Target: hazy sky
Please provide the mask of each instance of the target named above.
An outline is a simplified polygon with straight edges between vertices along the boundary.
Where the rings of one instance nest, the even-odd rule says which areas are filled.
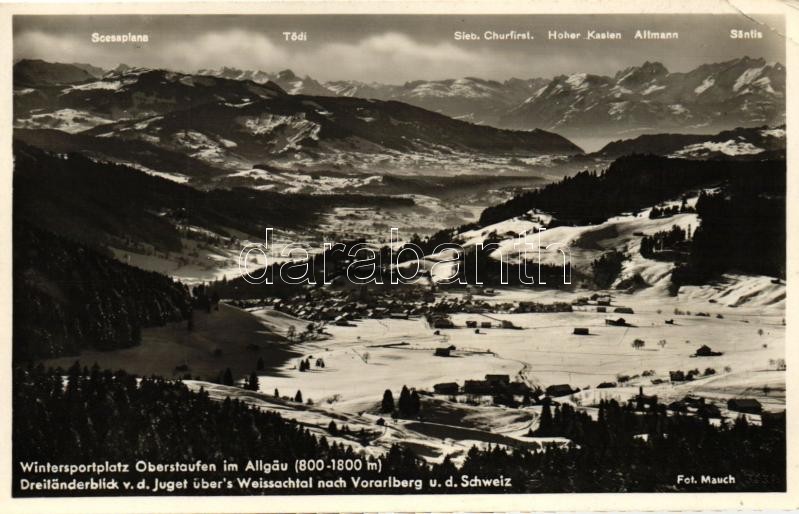
[[[295,16],[283,15],[229,16],[207,15],[175,16],[18,16],[14,18],[14,59],[33,58],[64,62],[86,62],[107,68],[122,64],[186,71],[224,66],[271,71],[287,69],[322,80],[347,79],[396,83],[419,79],[437,79],[470,76],[501,80],[512,78],[549,77],[563,73],[584,72],[612,75],[620,69],[649,60],[662,62],[672,71],[686,71],[704,63],[717,62],[747,55],[785,63],[782,18],[764,16],[752,21],[741,15],[580,15],[564,16],[542,15],[507,16],[359,15]],[[625,36],[622,41],[547,41],[547,30],[583,32],[589,29],[619,31]],[[532,31],[535,41],[455,41],[454,31]],[[148,44],[95,44],[90,39],[93,32],[149,34]],[[678,31],[681,39],[668,41],[644,41],[631,39],[635,30]],[[730,29],[760,29],[763,40],[732,40],[727,36]],[[306,31],[309,41],[291,43],[283,40],[283,31]]]

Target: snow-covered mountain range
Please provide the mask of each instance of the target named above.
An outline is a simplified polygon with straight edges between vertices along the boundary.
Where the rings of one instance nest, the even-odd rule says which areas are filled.
[[[14,64],[14,127],[28,129],[55,129],[74,134],[144,143],[201,160],[211,166],[238,170],[260,164],[297,168],[378,171],[416,171],[470,173],[507,168],[523,173],[525,167],[546,167],[583,153],[569,140],[601,135],[605,141],[622,138],[590,156],[604,161],[619,155],[644,152],[695,158],[764,156],[759,152],[784,149],[784,136],[768,131],[784,125],[785,71],[783,65],[746,57],[721,63],[703,65],[689,72],[670,73],[661,63],[651,62],[619,71],[613,77],[580,73],[547,79],[512,79],[502,82],[473,78],[409,82],[400,86],[349,81],[323,82],[285,70],[275,73],[224,68],[189,74],[120,65],[109,72],[87,64],[64,64],[25,59]],[[724,133],[739,128],[746,131],[733,134]]]
[[[668,130],[693,133],[705,133],[743,126],[784,123],[785,69],[781,64],[755,58],[743,57],[721,63],[705,64],[687,72],[671,72],[660,62],[648,62],[621,70],[611,76],[576,73],[548,78],[510,79],[502,82],[471,77],[443,80],[414,81],[399,85],[340,80],[323,82],[285,70],[274,74],[225,68],[218,70],[202,70],[198,73],[227,78],[248,79],[257,82],[273,81],[292,94],[328,95],[397,100],[472,122],[516,129],[540,128],[578,137],[601,130],[611,134],[631,136]]]
[[[263,74],[242,74],[199,75],[121,66],[97,79],[79,67],[36,61],[20,61],[15,69],[20,78],[14,90],[15,127],[19,129],[54,129],[74,134],[151,144],[164,150],[182,153],[216,167],[232,170],[250,169],[255,164],[327,169],[402,170],[410,173],[429,168],[439,172],[472,173],[487,159],[516,160],[518,166],[527,166],[528,161],[560,159],[583,153],[579,147],[560,135],[542,130],[506,130],[459,120],[403,102],[328,95],[291,94],[285,90],[298,91],[290,72],[281,72],[274,76],[286,89]]]

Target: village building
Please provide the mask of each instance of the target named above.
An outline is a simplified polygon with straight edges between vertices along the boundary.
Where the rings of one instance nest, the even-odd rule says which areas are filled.
[[[719,408],[714,404],[707,403],[697,409],[697,414],[703,417],[710,418],[721,418],[721,413]]]
[[[345,315],[340,315],[334,319],[334,324],[337,326],[351,326]]]
[[[696,408],[697,409],[705,405],[705,399],[706,398],[692,395],[687,395],[683,398],[682,402],[688,407]]]
[[[565,396],[573,394],[573,390],[569,384],[561,384],[557,385],[552,385],[546,388],[546,395],[552,397],[556,397]]]
[[[458,394],[459,390],[459,385],[455,382],[446,382],[444,383],[440,383],[433,386],[434,391],[436,394],[449,395],[453,395]]]
[[[710,347],[706,345],[703,345],[696,351],[695,356],[700,357],[719,356],[723,354],[720,352],[716,352],[712,351]]]
[[[506,374],[485,374],[485,380],[493,384],[510,384],[510,376]]]
[[[589,329],[587,328],[574,328],[573,333],[575,335],[589,335]]]
[[[465,380],[463,389],[466,394],[491,394],[494,388],[490,382],[483,380]]]
[[[450,348],[436,348],[434,352],[434,355],[440,357],[450,357]]]
[[[628,405],[629,405],[639,411],[651,410],[657,407],[658,401],[658,397],[655,395],[645,395],[643,392],[643,386],[639,386],[639,391],[637,395],[628,401]]]
[[[738,398],[740,399],[729,399],[727,403],[727,407],[729,410],[743,413],[756,414],[761,414],[762,410],[762,405],[757,399]]]
[[[454,324],[450,318],[446,316],[437,316],[432,319],[433,328],[441,329],[442,328],[454,328]]]
[[[531,388],[527,384],[523,382],[512,382],[507,385],[507,387],[510,393],[518,395],[523,395],[527,394],[531,392]]]

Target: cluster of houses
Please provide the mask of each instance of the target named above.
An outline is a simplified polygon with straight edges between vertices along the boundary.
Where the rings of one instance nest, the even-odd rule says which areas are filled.
[[[474,395],[481,395],[509,394],[523,396],[528,394],[535,403],[539,403],[545,396],[551,398],[567,396],[579,391],[579,389],[574,389],[568,384],[551,385],[544,390],[534,389],[522,382],[512,381],[508,374],[486,374],[484,379],[465,380],[462,387],[456,382],[446,382],[433,385],[434,394],[454,396],[459,394]]]
[[[508,392],[521,395],[532,393],[533,391],[528,385],[522,382],[512,382],[509,375],[505,374],[486,374],[484,380],[465,380],[462,388],[457,382],[447,382],[433,385],[434,394],[451,395],[463,394],[478,395],[492,395],[501,392]]]
[[[596,293],[589,297],[581,297],[572,301],[571,306],[581,308],[583,308],[578,310],[585,310],[586,307],[593,307],[598,312],[603,313],[610,312],[626,314],[634,314],[634,310],[632,308],[624,306],[615,306],[611,312],[612,297],[609,295],[601,295]]]
[[[667,410],[677,413],[695,415],[708,418],[722,418],[721,409],[712,402],[708,402],[704,397],[693,395],[686,395],[683,399],[674,401],[664,406]],[[753,414],[760,415],[764,413],[762,405],[757,399],[747,398],[732,398],[727,401],[727,410],[743,414]],[[628,400],[628,406],[639,411],[655,410],[658,406],[658,396],[644,394],[643,387],[639,387],[639,393]]]
[[[336,291],[318,289],[287,299],[276,299],[269,302],[275,309],[309,321],[321,321],[344,326],[350,325],[352,321],[369,318],[376,319],[407,319],[414,316],[427,316],[432,328],[455,328],[448,315],[455,313],[476,313],[553,312],[572,309],[570,305],[565,303],[548,305],[529,302],[491,304],[467,297],[450,296],[437,299],[432,291],[415,288],[400,292],[394,291],[390,294],[371,291],[364,288],[360,290]],[[497,326],[503,328],[514,328],[510,322],[497,320]],[[472,328],[490,328],[485,321],[480,323],[476,322]]]
[[[507,311],[513,313],[541,313],[564,312],[574,312],[571,304],[564,302],[556,302],[548,304],[538,303],[540,302],[521,301]]]
[[[386,319],[384,318],[407,319],[412,316],[418,316],[428,312],[430,303],[435,302],[435,297],[431,292],[411,290],[398,294],[387,295],[370,293],[364,289],[360,291],[329,291],[318,289],[307,294],[274,301],[274,309],[307,320],[328,322],[336,325],[349,326],[353,320],[369,318]]]
[[[479,329],[501,328],[504,329],[519,329],[509,320],[503,320],[494,318],[486,317],[488,319],[480,320],[468,320],[465,322],[466,328],[470,328],[479,331]],[[457,328],[449,314],[440,312],[431,312],[426,314],[427,321],[431,328],[438,329],[448,329]]]
[[[497,296],[497,291],[491,288],[486,288],[480,285],[470,285],[472,284],[466,286],[467,292],[470,294],[484,296]]]
[[[308,321],[316,321],[343,326],[351,326],[352,322],[362,319],[406,319],[417,316],[426,316],[433,329],[456,328],[449,315],[456,313],[471,313],[477,315],[488,313],[508,313],[572,312],[572,304],[564,302],[546,304],[535,302],[489,302],[473,298],[471,293],[490,297],[497,293],[492,289],[472,288],[467,295],[436,296],[432,289],[410,288],[399,291],[384,292],[363,286],[359,289],[338,290],[332,289],[316,289],[288,298],[232,301],[234,305],[244,308],[270,306],[277,310]],[[467,328],[517,328],[508,320],[492,320],[479,319],[466,321]]]
[[[513,395],[527,397],[531,404],[542,404],[545,398],[557,398],[571,395],[581,391],[568,384],[549,385],[545,390],[534,389],[522,382],[514,381],[506,374],[487,374],[483,380],[465,380],[462,387],[456,382],[446,382],[435,384],[433,388],[433,394],[455,396],[460,394],[480,396]],[[643,386],[639,386],[638,393],[627,401],[628,407],[634,410],[644,412],[659,409],[665,409],[675,413],[688,414],[709,418],[722,418],[720,407],[702,397],[688,394],[683,399],[674,401],[668,404],[659,404],[657,395],[648,395],[644,393]],[[758,400],[750,398],[734,398],[728,400],[726,406],[729,411],[744,414],[755,414],[764,417],[769,415]]]
[[[514,329],[518,328],[510,320],[492,319],[487,320],[483,320],[479,321],[473,320],[466,320],[466,327],[475,329],[480,328],[486,329],[493,328]]]
[[[721,413],[719,407],[711,402],[707,402],[705,398],[691,395],[687,395],[683,399],[672,402],[668,405],[668,409],[674,412],[687,413],[694,413],[703,417],[716,418],[721,418]],[[757,399],[747,398],[732,398],[727,401],[727,410],[744,414],[754,414],[759,415],[763,413],[763,409],[762,405]]]
[[[432,328],[437,329],[450,329],[455,327],[454,323],[449,315],[445,313],[436,312],[434,313],[429,313],[426,315],[428,323]]]

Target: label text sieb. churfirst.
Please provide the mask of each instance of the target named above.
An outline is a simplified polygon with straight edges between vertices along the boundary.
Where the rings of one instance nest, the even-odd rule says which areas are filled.
[[[521,31],[513,30],[501,32],[491,30],[487,30],[480,34],[475,32],[463,31],[458,31],[454,32],[453,37],[456,41],[474,41],[478,40],[495,41],[506,41],[531,40],[535,39],[533,34],[529,31]]]
[[[145,43],[149,42],[149,34],[134,34],[129,32],[124,34],[104,34],[95,32],[91,34],[91,42],[94,43]]]

